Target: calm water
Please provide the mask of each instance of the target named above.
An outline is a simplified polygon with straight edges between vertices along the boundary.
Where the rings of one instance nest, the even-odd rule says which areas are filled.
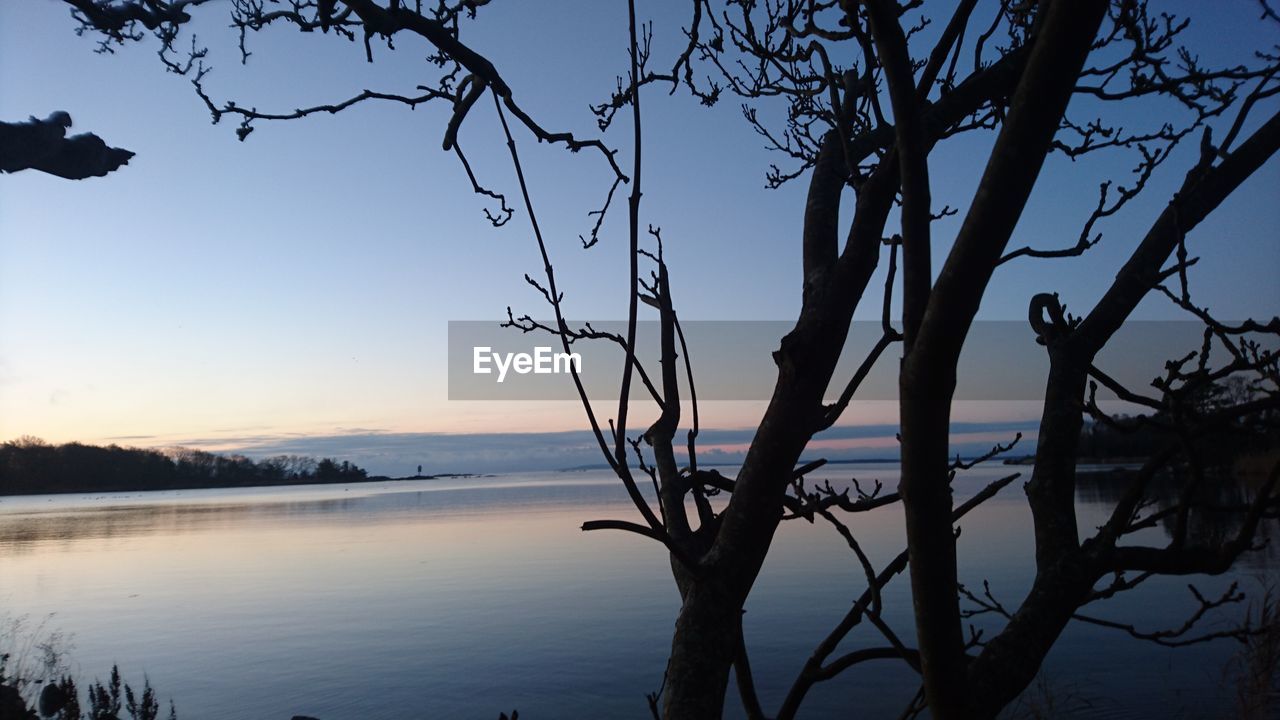
[[[635,518],[619,485],[604,473],[548,473],[486,478],[291,488],[0,498],[0,610],[37,621],[53,612],[47,626],[75,635],[71,666],[84,680],[105,676],[113,662],[137,685],[145,674],[186,720],[259,720],[307,714],[330,720],[419,717],[489,719],[514,708],[525,718],[647,718],[644,695],[659,687],[678,603],[666,558],[655,543],[630,534],[577,530],[584,519]],[[1154,647],[1104,629],[1078,624],[1069,629],[1046,664],[1043,685],[1056,704],[1078,717],[1231,717],[1231,685],[1223,670],[1238,646],[1228,641],[1177,650]],[[746,632],[765,709],[774,709],[806,656],[863,589],[857,561],[829,526],[786,522],[747,607]],[[978,587],[987,578],[997,598],[1014,606],[1028,587],[1031,556],[1028,513],[1018,482],[961,522],[962,581]],[[864,664],[814,691],[806,703],[807,717],[896,717],[917,687],[911,671],[897,662]],[[1224,577],[1156,580],[1094,613],[1149,628],[1179,624],[1195,606],[1185,584],[1193,579],[1208,592],[1226,587]],[[856,517],[854,529],[877,565],[903,548],[900,513],[892,507]],[[884,594],[889,614],[903,636],[910,637],[908,584],[902,576]],[[1082,527],[1096,526],[1112,489],[1103,481],[1081,489]],[[1273,554],[1256,554],[1234,578],[1250,591],[1276,572]],[[896,486],[896,466],[837,466],[831,478],[879,479]],[[956,481],[957,497],[964,498],[1010,468],[977,468]],[[881,644],[870,627],[857,629],[845,645]]]

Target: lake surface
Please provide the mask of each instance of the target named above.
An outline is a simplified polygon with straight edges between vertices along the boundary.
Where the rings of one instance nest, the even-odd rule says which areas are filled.
[[[72,668],[83,682],[106,677],[113,662],[135,687],[147,676],[164,701],[172,697],[182,720],[263,720],[305,714],[328,720],[372,720],[409,717],[489,719],[518,708],[521,718],[646,718],[645,695],[659,688],[679,600],[660,546],[635,534],[579,531],[586,519],[636,519],[619,483],[603,471],[327,486],[0,498],[0,611],[38,623],[73,635]],[[1227,666],[1240,645],[1228,640],[1172,650],[1137,641],[1112,630],[1075,623],[1056,646],[1033,696],[1065,717],[1232,718],[1234,689]],[[747,607],[744,626],[765,711],[775,710],[803,661],[863,589],[861,567],[833,528],[800,520],[784,523]],[[1029,513],[1018,481],[960,522],[961,581],[977,588],[987,579],[996,598],[1015,607],[1029,585],[1032,557]],[[1277,576],[1275,542],[1227,577],[1158,579],[1090,612],[1150,629],[1179,625],[1196,606],[1186,583],[1219,593],[1233,579],[1253,594]],[[898,661],[863,664],[812,691],[801,717],[897,717],[918,687],[912,672]],[[878,567],[904,547],[900,509],[889,507],[853,518],[854,531]],[[1090,532],[1108,510],[1114,488],[1099,480],[1081,485],[1081,527]],[[904,637],[912,637],[908,580],[902,575],[885,591],[886,615]],[[837,465],[825,473],[835,482],[879,479],[893,489],[899,470],[888,465]],[[955,481],[958,501],[1018,468],[975,468]],[[869,626],[856,629],[843,647],[884,644]],[[1244,611],[1235,605],[1205,625],[1218,628]],[[995,627],[987,617],[975,617],[976,627]],[[730,716],[741,715],[731,688]],[[1159,529],[1145,539],[1163,544]]]

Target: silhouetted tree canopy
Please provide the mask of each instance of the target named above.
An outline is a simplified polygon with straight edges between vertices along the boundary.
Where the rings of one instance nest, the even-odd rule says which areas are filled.
[[[1078,451],[1081,457],[1096,460],[1119,460],[1145,462],[1171,444],[1180,442],[1179,433],[1183,425],[1178,408],[1164,407],[1148,413],[1132,414],[1099,415],[1083,424]],[[1232,419],[1224,432],[1208,437],[1187,439],[1194,444],[1199,460],[1207,466],[1217,469],[1229,468],[1235,459],[1245,455],[1260,454],[1280,449],[1280,411],[1267,407],[1251,417]],[[1265,397],[1265,393],[1256,392],[1238,376],[1230,382],[1206,384],[1189,394],[1187,411],[1202,415],[1230,410],[1238,405]]]
[[[42,120],[32,117],[26,122],[0,122],[0,172],[12,173],[24,170],[34,170],[73,180],[104,176],[126,164],[135,155],[131,151],[109,146],[97,135],[90,133],[67,136],[67,129],[72,126],[72,118],[67,112],[59,111]]]

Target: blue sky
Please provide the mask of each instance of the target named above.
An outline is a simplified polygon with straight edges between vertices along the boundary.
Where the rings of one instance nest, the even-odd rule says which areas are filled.
[[[522,211],[502,230],[489,228],[456,160],[439,149],[446,108],[370,104],[335,116],[260,126],[244,144],[237,141],[231,120],[215,126],[185,79],[165,73],[148,44],[98,56],[89,38],[76,38],[66,7],[51,0],[0,3],[0,116],[9,121],[66,109],[77,126],[138,153],[127,168],[106,178],[76,183],[28,172],[0,178],[0,440],[30,433],[54,441],[135,438],[138,445],[194,442],[232,448],[237,438],[547,432],[582,428],[581,408],[566,402],[448,402],[445,391],[446,325],[449,320],[502,318],[507,306],[538,313],[540,300],[521,278],[541,265]],[[799,306],[799,229],[804,187],[763,190],[769,154],[730,98],[709,111],[682,95],[647,94],[644,222],[662,226],[682,318],[725,320],[788,320]],[[625,65],[625,2],[496,3],[467,31],[474,45],[492,57],[524,106],[549,127],[594,132],[587,104],[605,99]],[[394,53],[375,46],[376,63],[366,64],[361,44],[280,29],[252,39],[250,63],[241,67],[223,8],[213,7],[195,26],[215,68],[207,84],[213,95],[268,110],[339,100],[365,89],[407,91],[430,78],[422,47],[405,38]],[[584,253],[577,242],[610,179],[603,164],[587,153],[573,156],[523,137],[521,146],[571,317],[625,317],[625,215],[615,211],[599,246]],[[1205,256],[1192,275],[1200,300],[1224,317],[1274,313],[1280,304],[1277,188],[1280,168],[1272,161],[1195,233],[1193,249]],[[1180,179],[1190,148],[1184,148],[1125,215],[1104,226],[1105,242],[1082,258],[1057,262],[1019,261],[1000,269],[982,309],[984,319],[1020,319],[1033,292],[1059,291],[1072,308],[1092,303]],[[1069,245],[1096,197],[1097,181],[1129,167],[1128,157],[1071,162],[1058,157],[1048,164],[1013,244]],[[1254,2],[1172,3],[1204,12],[1191,37],[1208,61],[1225,61],[1275,42],[1273,31],[1258,27]],[[967,205],[986,139],[942,144],[931,159],[935,204]],[[512,173],[491,114],[476,112],[460,138],[485,182],[514,194]],[[758,419],[761,403],[718,403],[703,410],[710,427],[748,428]],[[661,9],[655,20],[655,57],[667,58],[685,19],[675,3],[640,3]],[[1035,417],[1034,404],[999,407],[976,403],[958,407],[957,418],[981,423]],[[850,411],[849,424],[892,422],[892,406],[873,402]],[[1160,109],[1144,107],[1119,117],[1129,126],[1161,121]],[[935,268],[958,221],[938,222]],[[1141,307],[1143,319],[1178,316],[1160,301]],[[629,127],[621,120],[606,140],[626,152]],[[876,318],[878,302],[867,302],[859,317]]]

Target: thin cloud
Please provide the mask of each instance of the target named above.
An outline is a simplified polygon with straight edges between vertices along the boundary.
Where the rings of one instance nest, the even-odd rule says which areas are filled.
[[[193,438],[172,444],[234,452],[257,458],[283,454],[294,454],[350,460],[376,474],[399,476],[413,474],[419,464],[428,473],[496,473],[555,470],[603,466],[597,442],[589,431],[572,431],[533,433],[407,433],[367,429],[320,435],[267,434],[226,437]],[[825,442],[881,440],[885,442],[822,449],[809,454],[836,460],[892,459],[896,424],[834,427],[815,438]],[[953,452],[968,456],[990,450],[992,434],[1023,432],[1029,447],[1037,425],[1033,421],[1012,422],[970,422],[953,424]],[[699,437],[702,464],[737,464],[755,432],[753,428],[701,430]]]

